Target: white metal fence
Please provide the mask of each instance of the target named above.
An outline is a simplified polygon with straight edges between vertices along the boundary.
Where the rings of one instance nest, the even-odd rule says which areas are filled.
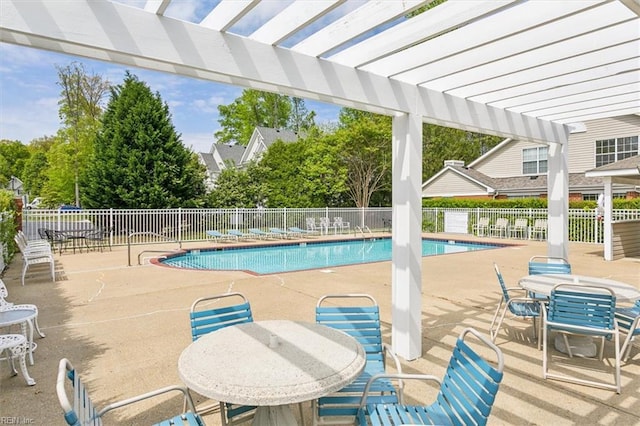
[[[232,229],[247,232],[251,228],[267,229],[271,227],[286,228],[294,226],[306,229],[306,218],[314,218],[318,224],[320,218],[328,217],[332,223],[334,217],[340,217],[350,225],[349,232],[366,236],[370,232],[390,230],[392,213],[390,208],[370,208],[268,209],[178,209],[161,210],[141,209],[109,209],[70,211],[48,210],[24,210],[22,217],[22,228],[29,238],[39,238],[39,229],[67,230],[72,229],[100,229],[108,232],[110,245],[145,244],[170,241],[181,242],[206,240],[206,230],[218,230],[222,232]],[[526,218],[530,227],[536,219],[547,219],[547,209],[456,209],[424,208],[422,215],[422,229],[427,232],[439,233],[445,231],[445,218],[448,212],[456,212],[458,217],[463,217],[467,233],[472,233],[473,226],[482,217],[489,217],[491,225],[499,218],[506,218],[511,225],[519,218]],[[593,210],[570,209],[569,214],[569,240],[579,242],[602,243],[603,227]],[[613,210],[613,220],[640,219],[640,210]]]

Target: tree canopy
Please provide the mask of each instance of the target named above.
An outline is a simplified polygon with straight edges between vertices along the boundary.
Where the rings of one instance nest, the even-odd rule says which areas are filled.
[[[314,120],[315,113],[307,110],[303,100],[282,95],[250,89],[245,89],[240,96],[230,104],[218,106],[220,117],[219,122],[222,128],[213,135],[219,143],[236,143],[245,146],[249,141],[254,129],[259,126],[287,129],[297,132],[310,129],[315,125]]]
[[[111,97],[103,117],[102,126],[96,137],[93,156],[85,177],[84,206],[92,208],[157,208],[194,207],[198,205],[204,193],[204,170],[193,153],[183,146],[171,122],[171,118],[167,104],[163,102],[159,94],[153,94],[146,84],[127,71],[123,84],[111,88]]]

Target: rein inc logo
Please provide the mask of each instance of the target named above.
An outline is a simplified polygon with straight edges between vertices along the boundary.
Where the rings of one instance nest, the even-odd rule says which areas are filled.
[[[0,416],[0,425],[24,425],[35,424],[34,419],[25,417],[13,416]]]

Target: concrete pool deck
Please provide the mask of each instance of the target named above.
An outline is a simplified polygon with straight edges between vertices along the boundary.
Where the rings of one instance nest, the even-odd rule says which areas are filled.
[[[9,302],[36,304],[40,309],[39,323],[47,338],[36,338],[35,365],[28,367],[37,384],[28,388],[20,375],[11,378],[7,367],[0,367],[0,423],[47,425],[65,424],[54,390],[58,361],[65,356],[74,364],[86,383],[97,407],[166,385],[180,383],[176,365],[180,353],[190,342],[188,309],[195,298],[238,290],[250,299],[255,320],[288,319],[313,322],[315,305],[319,297],[328,293],[369,293],[377,299],[381,309],[385,338],[390,343],[391,305],[391,266],[387,262],[260,276],[237,272],[187,271],[150,265],[136,266],[137,256],[143,249],[172,251],[176,246],[133,246],[132,267],[128,267],[127,247],[114,247],[112,251],[56,255],[56,283],[51,283],[45,268],[31,267],[24,287],[20,285],[21,258],[18,254],[2,277],[9,290]],[[515,286],[519,278],[527,273],[527,261],[531,256],[546,254],[546,242],[504,240],[440,234],[427,237],[515,243],[509,247],[466,253],[423,258],[423,294],[422,305],[423,347],[420,359],[403,362],[403,371],[431,374],[442,377],[455,339],[463,328],[471,326],[486,334],[500,295],[492,263],[498,263],[509,287]],[[542,379],[542,352],[537,350],[530,322],[507,318],[496,342],[505,354],[505,375],[488,424],[533,424],[548,425],[595,424],[640,425],[640,350],[635,346],[628,361],[622,364],[622,393],[618,395],[612,391]],[[640,258],[605,262],[602,258],[602,246],[570,243],[569,260],[575,273],[617,279],[640,288]],[[157,400],[116,411],[109,415],[107,424],[147,424],[181,408],[181,402],[176,399],[160,406]],[[406,390],[407,397],[425,404],[430,402],[435,392],[434,387],[413,383]],[[584,359],[584,375],[600,375],[601,362]],[[204,416],[208,425],[220,424],[219,414]],[[183,244],[184,248],[212,246],[209,242]],[[310,404],[305,404],[306,418],[310,418]],[[612,352],[612,344],[608,342],[605,357]],[[605,378],[612,378],[612,368],[607,368]]]

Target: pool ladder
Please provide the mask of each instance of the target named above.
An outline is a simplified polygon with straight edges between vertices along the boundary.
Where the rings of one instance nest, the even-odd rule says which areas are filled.
[[[151,235],[156,236],[163,239],[168,242],[176,242],[179,246],[179,250],[183,249],[180,241],[173,239],[169,238],[164,235],[152,232],[135,232],[127,235],[127,239],[128,253],[128,266],[132,266],[131,263],[131,237],[141,235]],[[142,250],[138,255],[138,265],[141,265],[141,255],[145,253],[167,253],[167,250]]]
[[[359,232],[360,233],[361,233],[363,237],[366,237],[365,231],[366,232],[370,235],[368,236],[373,236],[373,234],[369,227],[365,225],[364,227],[356,226],[354,228],[354,236],[357,236]]]

